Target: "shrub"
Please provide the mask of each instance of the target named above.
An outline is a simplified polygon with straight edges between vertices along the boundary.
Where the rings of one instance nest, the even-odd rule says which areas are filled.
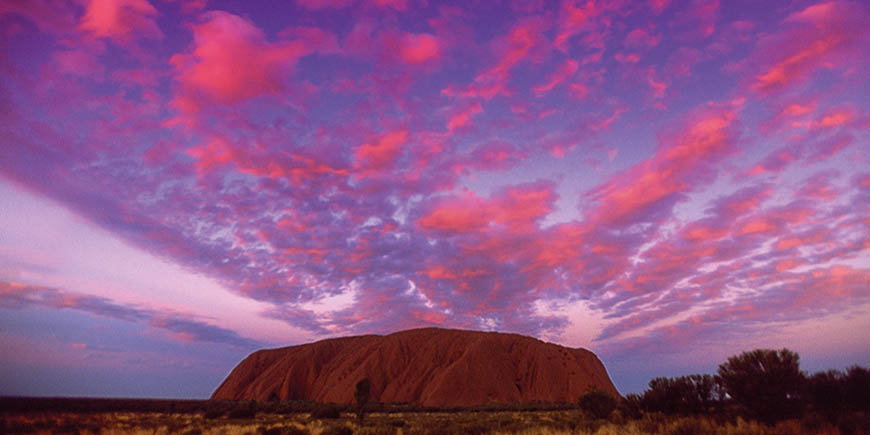
[[[250,404],[240,404],[233,408],[226,414],[228,418],[235,419],[251,419],[255,418],[256,414],[256,408]]]
[[[590,390],[581,396],[578,400],[578,404],[580,408],[595,418],[600,419],[607,418],[616,408],[618,404],[615,398],[599,390]]]
[[[232,402],[212,402],[208,403],[203,416],[206,419],[216,419],[224,416],[230,411],[232,406]]]
[[[406,423],[404,420],[400,419],[394,419],[389,421],[389,424],[394,427],[404,427]]]
[[[825,419],[819,414],[815,412],[811,412],[801,418],[799,422],[803,433],[815,433],[815,434],[828,432],[832,432],[832,428]]]
[[[216,409],[210,409],[206,411],[205,412],[203,416],[206,419],[216,419],[221,417],[226,413],[222,410],[218,409],[214,408]]]
[[[326,428],[322,433],[324,435],[353,435],[353,429],[346,426],[334,426]]]
[[[714,433],[715,429],[711,423],[698,417],[683,417],[669,422],[662,432],[672,435],[698,435]]]
[[[316,419],[336,419],[341,417],[341,411],[338,407],[325,405],[315,408],[311,413],[311,418]]]
[[[310,433],[304,429],[300,429],[294,426],[285,426],[283,427],[275,427],[266,429],[262,429],[259,431],[260,435],[307,435]]]
[[[867,434],[870,427],[870,415],[863,413],[847,413],[839,418],[836,425],[842,435],[850,435]]]

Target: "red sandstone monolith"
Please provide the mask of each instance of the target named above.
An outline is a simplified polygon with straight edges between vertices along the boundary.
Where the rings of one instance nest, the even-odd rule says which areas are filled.
[[[309,400],[328,403],[352,403],[356,383],[363,378],[371,379],[371,401],[387,403],[414,403],[429,406],[470,406],[496,403],[573,402],[589,389],[598,389],[615,397],[619,396],[603,365],[593,352],[579,348],[569,348],[515,334],[431,328],[404,331],[384,336],[371,335],[329,339],[313,343],[254,352],[238,365],[212,395],[212,399],[258,400]]]

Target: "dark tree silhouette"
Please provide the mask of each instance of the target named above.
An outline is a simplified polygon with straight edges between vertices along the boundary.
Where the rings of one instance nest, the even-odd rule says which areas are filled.
[[[661,377],[652,379],[649,384],[649,388],[641,398],[641,405],[645,410],[670,414],[693,414],[706,412],[720,401],[723,395],[716,378],[708,374],[701,375],[696,374],[674,378]]]
[[[843,380],[844,396],[845,406],[852,410],[870,412],[870,370],[856,365],[849,368]]]
[[[681,411],[683,403],[683,398],[688,394],[683,385],[670,378],[664,377],[658,377],[650,380],[648,390],[644,392],[641,402],[644,409],[648,411],[670,414],[675,414]]]
[[[832,419],[834,415],[843,409],[844,394],[844,376],[842,372],[835,370],[829,370],[824,372],[818,372],[809,377],[807,384],[807,394],[809,401],[812,405],[813,409]]]
[[[768,423],[795,415],[800,409],[799,397],[805,382],[805,377],[800,370],[798,354],[787,349],[779,351],[759,349],[731,357],[718,367],[718,375],[727,394],[737,403],[742,406],[748,415]]]
[[[369,399],[371,391],[371,382],[368,378],[364,378],[355,385],[354,399],[358,407],[358,418],[361,422],[364,417],[364,409]]]
[[[721,387],[721,384],[718,378],[707,374],[700,375],[696,374],[683,377],[684,381],[687,385],[688,394],[686,406],[690,412],[695,413],[705,412],[718,403],[724,398],[724,392]]]

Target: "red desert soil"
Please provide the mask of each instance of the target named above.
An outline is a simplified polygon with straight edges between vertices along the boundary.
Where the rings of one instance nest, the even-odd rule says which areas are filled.
[[[330,339],[303,345],[257,351],[246,358],[236,367],[212,395],[212,399],[255,400],[259,401],[304,399],[327,403],[352,403],[356,383],[367,376],[372,382],[371,401],[387,403],[414,403],[430,406],[469,406],[496,403],[531,402],[539,401],[559,403],[572,402],[589,389],[595,388],[618,397],[618,393],[599,359],[591,352],[581,348],[573,349],[514,334],[429,328],[404,331],[384,336],[370,335]]]

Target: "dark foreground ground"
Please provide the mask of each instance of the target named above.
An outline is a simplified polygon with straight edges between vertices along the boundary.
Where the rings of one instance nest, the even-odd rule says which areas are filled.
[[[860,434],[868,433],[869,416],[858,412],[834,425],[815,415],[785,421],[769,426],[735,417],[716,417],[706,416],[684,417],[645,414],[635,418],[626,418],[618,409],[605,419],[595,418],[584,411],[570,406],[551,406],[534,404],[457,409],[424,408],[405,405],[369,405],[363,421],[358,420],[353,408],[345,406],[328,406],[307,402],[253,403],[249,402],[178,400],[32,398],[0,398],[0,433],[89,433],[196,434],[511,434]]]

